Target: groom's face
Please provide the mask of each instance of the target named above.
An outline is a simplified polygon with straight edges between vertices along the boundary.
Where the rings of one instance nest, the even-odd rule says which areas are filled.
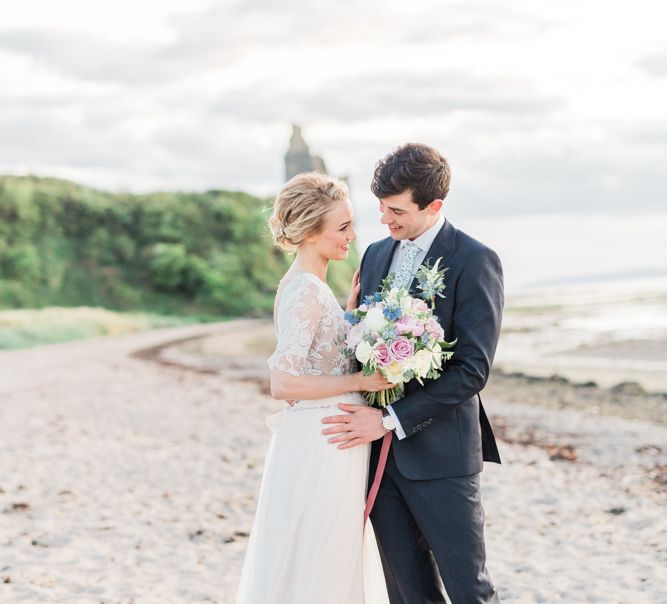
[[[395,240],[415,239],[434,224],[443,204],[440,200],[436,200],[422,210],[413,200],[411,190],[405,192],[380,199],[381,223],[388,226],[390,235]]]

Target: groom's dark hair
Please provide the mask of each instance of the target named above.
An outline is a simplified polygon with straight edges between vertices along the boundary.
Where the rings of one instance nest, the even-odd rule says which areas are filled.
[[[379,161],[376,166],[371,185],[372,192],[379,199],[403,193],[409,189],[412,193],[413,202],[423,209],[436,199],[444,199],[449,191],[451,176],[450,168],[446,159],[436,150],[424,144],[408,143],[398,148]]]

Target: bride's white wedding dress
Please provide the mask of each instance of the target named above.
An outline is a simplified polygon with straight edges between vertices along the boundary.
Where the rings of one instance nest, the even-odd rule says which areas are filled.
[[[236,603],[242,604],[386,604],[388,599],[378,552],[370,521],[364,532],[363,519],[370,447],[363,445],[341,450],[320,433],[326,426],[320,423],[323,417],[340,413],[336,403],[367,404],[358,392],[325,399],[299,401],[284,411],[267,418],[267,424],[273,433],[266,458],[255,518],[248,546]],[[301,272],[279,290],[276,311],[277,348],[268,361],[270,367],[295,375],[343,375],[355,371],[353,363],[341,354],[345,325],[342,310],[329,287],[313,274]]]

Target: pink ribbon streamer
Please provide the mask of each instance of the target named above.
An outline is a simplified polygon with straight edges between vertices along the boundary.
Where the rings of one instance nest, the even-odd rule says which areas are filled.
[[[379,459],[372,485],[367,498],[366,506],[364,512],[364,518],[363,525],[365,526],[367,520],[370,514],[375,502],[385,468],[392,439],[393,431],[388,431],[383,438]]]

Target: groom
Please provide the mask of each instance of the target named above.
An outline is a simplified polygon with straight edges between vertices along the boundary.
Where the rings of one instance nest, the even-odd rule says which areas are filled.
[[[376,167],[371,187],[380,204],[381,222],[388,227],[390,237],[368,246],[360,265],[360,299],[379,290],[382,279],[391,272],[416,296],[414,274],[423,262],[441,259],[440,266],[450,268],[445,274],[446,298],[436,298],[435,312],[449,340],[457,339],[454,356],[447,362],[440,377],[421,386],[414,380],[406,386],[404,397],[385,410],[339,404],[347,414],[325,418],[322,422],[335,425],[324,430],[341,449],[373,441],[370,468],[370,481],[378,464],[380,439],[389,429],[394,433],[386,467],[371,515],[392,604],[445,603],[445,591],[453,604],[495,603],[500,602],[485,565],[484,514],[480,499],[480,475],[483,460],[501,463],[494,436],[478,395],[487,381],[499,335],[503,302],[502,267],[495,252],[459,230],[442,216],[441,210],[450,185],[449,163],[434,149],[420,144],[406,144],[384,158]]]

